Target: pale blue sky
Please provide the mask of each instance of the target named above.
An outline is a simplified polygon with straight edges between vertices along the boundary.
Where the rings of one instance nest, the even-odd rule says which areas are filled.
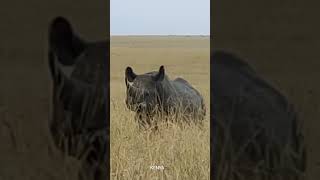
[[[111,0],[111,28],[111,35],[210,35],[210,0]]]

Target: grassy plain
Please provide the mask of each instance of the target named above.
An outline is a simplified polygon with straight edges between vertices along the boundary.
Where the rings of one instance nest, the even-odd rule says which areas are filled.
[[[167,129],[163,129],[161,134],[151,137],[147,133],[138,133],[133,118],[134,114],[126,109],[124,103],[125,94],[124,79],[124,71],[126,66],[132,66],[136,73],[144,73],[149,71],[158,70],[160,65],[165,65],[166,71],[171,78],[182,76],[198,89],[205,97],[206,104],[209,110],[209,42],[207,37],[173,37],[112,37],[111,42],[111,157],[111,176],[115,179],[130,179],[131,174],[139,179],[208,179],[209,169],[209,124],[207,115],[207,128],[203,130],[192,128],[181,130],[173,125]],[[2,48],[0,52],[0,80],[1,84],[0,93],[0,180],[18,180],[22,179],[39,180],[76,180],[79,162],[71,157],[65,157],[53,146],[51,137],[48,130],[48,124],[50,100],[50,81],[45,50],[38,51],[42,45],[39,41],[40,46],[25,50],[21,48]],[[305,129],[308,149],[307,178],[311,180],[316,179],[320,174],[319,167],[320,159],[319,155],[320,147],[319,141],[320,87],[313,79],[319,76],[318,59],[308,56],[308,64],[284,56],[271,58],[268,62],[263,60],[257,55],[248,58],[248,62],[266,79],[288,97],[289,101],[294,104]],[[150,170],[150,165],[164,165],[165,171]],[[289,51],[282,54],[290,54]]]

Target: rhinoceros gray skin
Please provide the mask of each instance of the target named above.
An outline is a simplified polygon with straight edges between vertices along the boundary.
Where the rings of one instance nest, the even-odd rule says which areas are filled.
[[[247,163],[247,161],[251,161],[256,164],[260,161],[267,159],[267,153],[273,157],[279,157],[281,151],[286,147],[290,147],[294,152],[299,154],[298,158],[290,155],[285,161],[292,165],[303,173],[306,164],[303,134],[301,132],[301,127],[292,104],[289,103],[286,97],[260,77],[256,71],[243,60],[231,53],[220,50],[212,52],[210,64],[211,66],[211,127],[211,137],[213,152],[213,162],[215,175],[219,175],[219,171],[221,171],[223,153],[240,152],[238,163]]]

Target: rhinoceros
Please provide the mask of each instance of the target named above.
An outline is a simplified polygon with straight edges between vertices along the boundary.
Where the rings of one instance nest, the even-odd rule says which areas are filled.
[[[276,175],[283,173],[291,175],[290,178],[295,177],[301,177],[305,169],[306,159],[304,140],[301,125],[293,106],[282,93],[272,86],[265,80],[247,63],[242,59],[232,53],[220,50],[215,50],[211,55],[211,114],[211,130],[212,134],[211,138],[212,142],[214,174],[217,179],[233,179],[237,170],[249,171],[253,172],[259,169],[267,170],[268,172],[252,173],[258,175],[265,174],[271,179],[276,179]],[[242,175],[245,179],[247,175]],[[255,166],[248,166],[250,164]],[[246,170],[243,169],[250,167]]]
[[[108,118],[109,106],[109,91],[108,80],[109,76],[108,63],[109,44],[107,40],[95,42],[89,42],[78,36],[67,19],[63,17],[57,17],[52,20],[49,29],[49,48],[48,52],[49,68],[51,74],[52,84],[52,103],[49,127],[55,146],[63,152],[80,160],[82,164],[79,174],[79,179],[92,180],[97,180],[108,179],[109,149],[108,150],[109,132]]]

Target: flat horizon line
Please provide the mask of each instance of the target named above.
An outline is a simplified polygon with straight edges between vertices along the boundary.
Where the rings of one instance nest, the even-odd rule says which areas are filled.
[[[146,35],[141,34],[133,35],[132,34],[128,35],[117,34],[113,35],[109,35],[112,36],[211,36],[209,35],[197,35],[189,34],[191,35],[187,34],[175,35],[168,35],[162,34],[164,35],[160,34],[144,34]]]

